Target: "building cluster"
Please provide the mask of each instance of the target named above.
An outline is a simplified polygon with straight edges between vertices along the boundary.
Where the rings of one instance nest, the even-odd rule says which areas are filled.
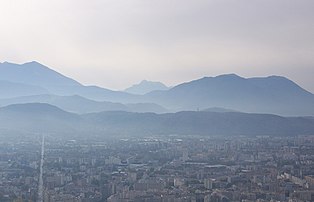
[[[122,139],[78,139],[73,140],[57,139],[46,137],[43,173],[44,186],[43,192],[44,202],[97,202],[101,201],[120,202],[216,202],[239,201],[243,202],[254,201],[314,201],[314,137],[310,136],[290,137],[225,137],[166,136],[162,137],[149,137]],[[13,142],[3,143],[0,147],[0,201],[36,201],[38,194],[38,178],[40,155],[40,142]]]

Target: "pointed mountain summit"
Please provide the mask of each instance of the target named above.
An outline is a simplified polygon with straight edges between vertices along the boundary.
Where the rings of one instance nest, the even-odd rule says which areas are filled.
[[[170,88],[160,82],[156,82],[144,80],[139,83],[132,86],[126,89],[125,88],[125,92],[127,92],[133,94],[143,95],[150,92],[158,90],[167,90]]]
[[[51,69],[46,66],[34,61],[29,63],[19,64],[10,63],[8,62],[0,63],[0,80],[4,80],[12,82],[21,83],[30,85],[39,86],[48,89],[53,89],[57,86],[81,86],[80,83],[57,72]]]

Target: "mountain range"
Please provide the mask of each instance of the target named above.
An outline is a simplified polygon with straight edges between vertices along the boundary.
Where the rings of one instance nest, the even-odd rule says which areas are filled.
[[[279,76],[275,76],[252,78],[244,78],[234,74],[229,74],[212,77],[206,77],[177,85],[169,89],[160,83],[145,81],[126,90],[128,92],[116,91],[96,86],[85,86],[76,81],[57,72],[37,62],[31,62],[23,64],[16,64],[5,62],[0,64],[0,103],[11,104],[18,103],[27,103],[23,99],[16,97],[34,96],[31,100],[27,98],[30,102],[42,102],[51,104],[55,104],[51,99],[43,100],[41,95],[59,96],[57,100],[70,103],[79,103],[84,99],[98,102],[91,105],[89,110],[83,110],[79,109],[81,105],[74,109],[70,110],[61,103],[57,104],[62,109],[80,113],[113,110],[123,110],[127,109],[121,105],[133,104],[139,110],[127,110],[127,111],[150,112],[175,112],[187,110],[191,111],[204,110],[210,108],[224,108],[242,112],[255,113],[267,113],[288,116],[314,116],[314,95],[287,78]],[[127,93],[132,91],[137,89],[137,94]],[[120,108],[115,105],[110,105],[110,103],[120,104]],[[145,110],[141,110],[141,106],[145,106]],[[99,104],[104,106],[98,108]],[[103,105],[107,102],[107,106]],[[74,101],[75,98],[79,100]]]
[[[234,74],[229,74],[212,77],[207,77],[183,83],[169,88],[160,83],[145,81],[133,86],[125,91],[116,91],[96,86],[86,86],[47,67],[37,62],[31,62],[23,64],[17,64],[5,62],[0,64],[0,131],[27,131],[32,132],[49,131],[53,133],[67,133],[71,134],[90,133],[101,134],[105,133],[126,134],[187,134],[210,135],[308,135],[314,133],[314,95],[287,78],[279,76],[244,78]]]
[[[120,111],[114,111],[84,114],[80,115],[67,112],[49,104],[37,103],[32,103],[28,104],[18,104],[0,108],[0,131],[20,133],[26,132],[37,133],[43,133],[60,135],[69,134],[73,135],[86,134],[107,135],[111,134],[132,135],[165,135],[169,134],[180,135],[221,135],[236,136],[240,135],[253,136],[277,136],[300,135],[314,135],[314,119],[310,117],[292,117],[288,118],[269,114],[253,114],[237,112],[227,112],[223,113],[213,112],[195,112],[189,111],[173,113],[156,114],[154,113],[136,113]]]
[[[107,111],[118,111],[139,112],[145,112],[164,113],[168,111],[168,110],[159,105],[152,103],[133,103],[125,104],[117,103],[106,101],[97,101],[83,97],[78,95],[66,96],[62,96],[46,94],[42,94],[40,95],[24,96],[4,99],[0,99],[0,106],[5,106],[13,104],[32,103],[45,103],[53,105],[58,107],[66,111],[80,114],[96,112]]]
[[[187,110],[193,110],[204,109],[212,107],[218,107],[232,109],[238,111],[256,113],[268,113],[289,116],[295,116],[314,115],[314,95],[311,93],[305,90],[292,81],[284,77],[278,76],[273,76],[257,78],[243,78],[234,74],[231,74],[214,77],[206,77],[196,80],[178,85],[167,91],[158,91],[149,93],[144,96],[144,100],[151,102],[153,101],[170,109],[175,109],[176,111]]]
[[[37,62],[32,61],[24,64],[17,64],[6,62],[0,64],[0,81],[10,82],[18,84],[22,86],[30,92],[25,95],[38,95],[37,91],[32,93],[28,86],[44,89],[45,93],[63,96],[78,95],[99,101],[113,101],[117,100],[121,101],[132,100],[133,95],[123,92],[118,91],[114,91],[96,86],[85,86],[76,81],[57,72]],[[17,96],[7,96],[10,95],[8,92],[0,93],[0,98],[11,98]],[[7,89],[7,91],[11,92],[11,89]]]

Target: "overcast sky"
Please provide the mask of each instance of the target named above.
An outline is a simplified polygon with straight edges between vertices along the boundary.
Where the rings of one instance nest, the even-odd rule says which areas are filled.
[[[0,62],[8,61],[18,63],[23,63],[34,60],[44,64],[84,84],[93,84],[113,89],[123,89],[144,79],[163,82],[168,85],[172,85],[206,76],[212,76],[228,73],[235,73],[245,77],[275,75],[283,75],[295,81],[307,90],[314,91],[314,0],[309,0],[0,0]]]

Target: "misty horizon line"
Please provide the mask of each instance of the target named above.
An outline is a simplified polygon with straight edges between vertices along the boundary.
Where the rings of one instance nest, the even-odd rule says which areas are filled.
[[[249,76],[251,77],[241,75],[241,74],[234,72],[217,74],[213,75],[203,74],[203,76],[199,76],[195,78],[183,81],[184,82],[179,82],[173,85],[170,85],[166,82],[158,80],[152,80],[145,78],[140,79],[136,82],[124,87],[125,88],[112,88],[102,85],[83,82],[80,81],[80,80],[73,77],[65,74],[53,68],[49,65],[47,65],[41,62],[34,60],[23,62],[22,63],[9,61],[5,60],[7,61],[0,62],[0,64],[6,64],[4,63],[19,65],[31,64],[32,63],[41,65],[64,76],[71,79],[75,80],[75,81],[84,86],[96,86],[114,91],[121,91],[121,92],[125,91],[129,88],[139,84],[144,81],[153,82],[158,82],[163,84],[170,89],[176,86],[205,78],[213,78],[225,76],[236,76],[243,79],[260,78],[281,77],[290,80],[305,90],[311,93],[312,94],[314,94],[312,91],[307,89],[306,87],[302,86],[294,80],[286,76],[284,76],[280,74],[272,74],[264,75]]]

